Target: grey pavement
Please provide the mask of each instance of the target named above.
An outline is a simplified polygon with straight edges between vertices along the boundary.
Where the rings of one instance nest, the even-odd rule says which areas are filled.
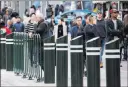
[[[1,86],[37,86],[35,87],[39,86],[44,87],[49,87],[47,86],[51,87],[55,86],[54,87],[57,85],[55,84],[46,84],[42,81],[43,82],[36,82],[36,79],[30,80],[27,79],[29,78],[22,78],[22,76],[17,76],[14,74],[15,73],[11,71],[1,70]],[[122,66],[121,69],[121,87],[128,87],[128,66],[127,68],[128,62],[124,61],[122,61],[123,68]],[[106,77],[105,68],[102,68],[101,71],[101,86],[103,86],[101,87],[106,86]],[[83,77],[83,82],[84,86],[87,86],[87,78],[85,77]],[[71,86],[71,79],[69,76],[68,81],[68,86]]]

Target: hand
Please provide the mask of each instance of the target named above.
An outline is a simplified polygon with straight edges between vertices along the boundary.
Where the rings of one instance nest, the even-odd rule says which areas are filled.
[[[32,38],[32,32],[30,32],[29,35],[30,38]]]

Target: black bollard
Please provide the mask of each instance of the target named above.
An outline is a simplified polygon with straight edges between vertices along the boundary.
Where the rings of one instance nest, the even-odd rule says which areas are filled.
[[[13,33],[6,36],[6,70],[9,71],[13,71],[13,36],[14,34]]]
[[[87,87],[100,87],[100,38],[98,37],[96,37],[92,39],[87,41],[86,44],[86,48],[87,62]]]
[[[117,38],[115,39],[110,41],[106,43],[106,51],[105,49],[106,55],[106,82],[107,80],[106,84],[107,82],[107,87],[121,87],[120,80],[120,55],[119,42],[119,38]]]
[[[2,69],[6,69],[6,55],[5,48],[6,40],[5,36],[1,36],[0,41],[0,53],[1,53],[0,57],[1,61],[0,59],[1,63],[0,62],[1,66],[0,68]]]
[[[57,63],[56,61],[57,65],[57,71],[56,75],[57,77],[57,82],[56,80],[57,84],[57,87],[68,87],[68,36],[64,36],[62,37],[61,37],[57,39],[56,48],[56,59]]]
[[[81,36],[79,36],[71,40],[71,47],[70,45],[71,51],[70,50],[71,53],[71,87],[83,87],[83,37]]]
[[[44,83],[55,83],[55,36],[51,36],[53,37],[50,37],[44,40]]]

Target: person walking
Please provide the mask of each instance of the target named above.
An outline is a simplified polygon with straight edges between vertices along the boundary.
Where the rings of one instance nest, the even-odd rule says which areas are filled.
[[[103,18],[103,13],[100,11],[98,11],[97,16],[97,20],[96,24],[98,36],[100,37],[101,41],[101,46],[100,59],[100,68],[104,67],[103,66],[102,57],[104,52],[105,46],[105,42],[106,38],[105,40],[106,36],[106,32],[105,21]]]

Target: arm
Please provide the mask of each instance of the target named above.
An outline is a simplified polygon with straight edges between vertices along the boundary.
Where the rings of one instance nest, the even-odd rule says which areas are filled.
[[[44,23],[41,23],[37,29],[36,28],[36,33],[38,33],[43,32],[44,34],[44,32],[47,27],[48,26]]]

